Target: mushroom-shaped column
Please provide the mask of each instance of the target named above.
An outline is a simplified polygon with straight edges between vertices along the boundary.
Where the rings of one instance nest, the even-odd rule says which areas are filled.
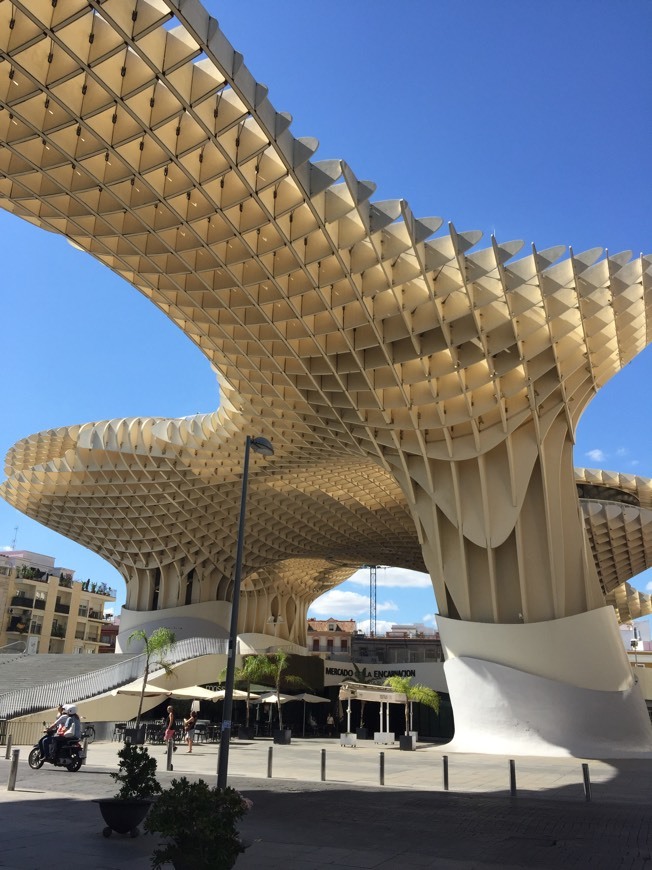
[[[420,419],[438,417],[441,425],[421,434],[422,450],[396,452],[395,473],[410,505],[423,542],[423,558],[434,582],[440,613],[438,622],[447,656],[446,674],[456,716],[456,746],[469,749],[541,751],[554,747],[586,755],[650,748],[649,722],[621,642],[613,609],[604,605],[604,593],[586,537],[572,462],[573,431],[581,412],[598,388],[645,344],[648,327],[645,285],[649,282],[650,262],[623,256],[599,259],[600,250],[554,263],[560,251],[533,253],[511,265],[505,257],[509,247],[493,247],[465,257],[454,288],[448,280],[439,294],[443,351],[423,362],[432,396],[429,402],[413,403],[412,410]],[[424,395],[411,386],[412,396]]]

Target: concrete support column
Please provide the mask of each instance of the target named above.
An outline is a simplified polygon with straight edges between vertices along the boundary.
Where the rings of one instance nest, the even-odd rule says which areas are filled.
[[[438,625],[447,660],[444,669],[455,717],[455,736],[451,748],[460,751],[505,754],[558,755],[560,749],[579,757],[622,757],[652,750],[652,731],[643,695],[634,679],[620,636],[613,607],[603,608],[557,620],[527,624],[497,625],[467,622],[438,617]]]

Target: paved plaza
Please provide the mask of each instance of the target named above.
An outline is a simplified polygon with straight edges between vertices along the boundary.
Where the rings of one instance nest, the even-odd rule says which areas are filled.
[[[290,746],[272,746],[271,741],[233,742],[230,753],[230,783],[254,801],[254,808],[241,825],[243,836],[253,844],[237,863],[239,870],[321,870],[325,868],[434,868],[448,870],[539,868],[652,868],[649,843],[652,818],[652,760],[589,761],[592,801],[586,802],[580,758],[521,758],[516,760],[516,797],[510,795],[509,758],[449,754],[449,792],[443,789],[443,760],[447,748],[423,743],[412,753],[366,743],[355,749],[341,748],[336,740],[294,739]],[[103,838],[100,812],[90,798],[112,795],[116,789],[109,773],[117,764],[118,743],[95,743],[90,747],[87,765],[76,775],[49,766],[35,773],[26,766],[27,747],[22,747],[15,792],[6,791],[10,762],[0,755],[0,867],[12,870],[44,870],[54,864],[72,870],[146,870],[155,841],[151,836]],[[159,777],[163,786],[175,776],[203,777],[214,784],[217,764],[217,745],[199,745],[190,756],[182,745],[174,755],[174,772],[165,771],[166,757],[161,746],[149,747],[159,761]],[[326,750],[326,781],[321,781],[322,750]],[[384,785],[380,785],[380,750],[384,751]],[[272,778],[267,778],[270,746],[272,750]]]

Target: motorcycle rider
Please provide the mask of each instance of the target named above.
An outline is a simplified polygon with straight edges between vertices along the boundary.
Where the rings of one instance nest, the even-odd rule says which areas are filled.
[[[51,757],[54,763],[58,759],[62,746],[70,740],[79,740],[81,735],[81,723],[75,705],[67,705],[64,709],[67,714],[67,718],[63,727],[64,729],[62,734],[55,733],[53,743],[54,750]]]
[[[52,742],[59,726],[65,725],[69,715],[65,711],[65,705],[59,703],[57,717],[52,724],[47,727],[46,732],[39,741],[39,748],[41,756],[45,758],[49,756]]]

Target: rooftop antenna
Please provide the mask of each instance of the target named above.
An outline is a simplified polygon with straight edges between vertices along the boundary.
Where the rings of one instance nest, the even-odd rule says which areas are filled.
[[[11,549],[15,551],[17,538],[18,530],[19,526],[15,526],[17,527],[14,527],[14,535],[12,540]]]

